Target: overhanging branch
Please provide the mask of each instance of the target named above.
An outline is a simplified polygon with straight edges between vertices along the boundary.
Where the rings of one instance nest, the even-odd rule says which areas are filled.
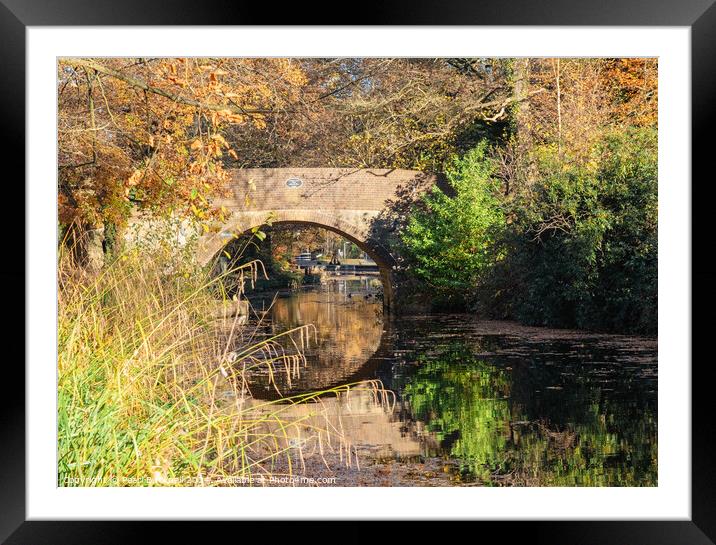
[[[274,113],[274,110],[266,109],[253,109],[243,108],[234,104],[212,104],[206,103],[172,93],[164,89],[150,85],[139,79],[122,73],[89,59],[72,58],[61,61],[74,66],[81,66],[120,80],[132,86],[143,90],[166,98],[174,102],[212,111],[223,112],[227,111],[233,114],[241,115],[256,114],[265,114]]]

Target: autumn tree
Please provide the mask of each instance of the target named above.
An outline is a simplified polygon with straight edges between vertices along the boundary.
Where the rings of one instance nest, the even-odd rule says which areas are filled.
[[[619,59],[607,59],[603,61],[604,68],[602,72],[603,84],[610,94],[614,124],[627,124],[632,126],[649,127],[657,127],[658,107],[658,58],[621,58]]]
[[[504,63],[499,60],[477,59],[395,59],[390,61],[370,60],[363,68],[368,77],[351,98],[338,105],[349,126],[344,155],[356,157],[362,166],[383,166],[424,170],[441,171],[456,151],[467,151],[490,125],[498,123],[504,118],[506,108],[513,99],[504,76]]]
[[[305,86],[302,100],[305,115],[294,117],[294,126],[301,129],[294,138],[310,140],[315,145],[305,147],[296,154],[305,165],[365,168],[404,168],[435,171],[441,171],[453,154],[467,151],[490,132],[498,133],[506,126],[510,106],[520,99],[512,95],[510,82],[506,80],[507,61],[499,59],[320,59],[304,61],[303,68],[310,82]]]
[[[122,225],[134,209],[149,210],[157,214],[179,213],[194,218],[207,229],[208,220],[225,212],[211,208],[212,198],[223,191],[227,177],[226,164],[242,163],[241,150],[234,149],[225,136],[232,127],[247,126],[256,131],[267,130],[267,117],[290,107],[306,80],[299,65],[287,59],[61,59],[58,64],[58,155],[59,219],[61,226],[75,225],[83,230]]]

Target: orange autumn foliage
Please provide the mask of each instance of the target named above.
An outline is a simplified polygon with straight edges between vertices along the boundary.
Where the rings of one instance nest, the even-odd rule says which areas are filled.
[[[223,133],[238,125],[250,125],[258,131],[266,129],[266,116],[289,107],[307,81],[301,67],[288,59],[177,59],[75,59],[67,58],[58,61],[58,152],[59,218],[62,225],[77,221],[87,224],[110,222],[121,225],[135,208],[161,213],[179,212],[203,221],[222,211],[212,211],[211,199],[223,192],[228,178],[226,165],[240,159],[240,152],[229,144]]]

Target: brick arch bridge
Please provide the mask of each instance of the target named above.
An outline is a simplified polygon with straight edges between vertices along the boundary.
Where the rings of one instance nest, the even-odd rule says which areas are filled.
[[[384,291],[384,302],[387,310],[394,306],[396,292],[393,272],[399,258],[388,250],[386,240],[395,225],[395,219],[413,199],[434,185],[436,178],[416,171],[393,169],[297,168],[273,169],[235,169],[232,173],[229,196],[215,201],[217,207],[223,206],[231,212],[228,221],[200,238],[197,253],[198,262],[203,265],[209,263],[232,238],[265,223],[269,217],[273,224],[305,224],[317,226],[333,231],[353,242],[375,260],[379,268]]]

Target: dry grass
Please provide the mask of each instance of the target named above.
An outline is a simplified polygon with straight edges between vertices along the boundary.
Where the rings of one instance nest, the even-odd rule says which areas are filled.
[[[277,468],[290,475],[304,459],[302,447],[308,437],[323,448],[337,449],[344,463],[354,463],[355,453],[339,426],[313,417],[321,414],[320,396],[367,388],[376,392],[376,402],[381,402],[380,384],[366,383],[263,403],[250,397],[250,369],[264,365],[273,373],[294,373],[306,363],[301,352],[314,333],[310,325],[258,340],[237,316],[215,320],[207,310],[216,306],[217,280],[158,251],[150,257],[129,251],[96,275],[89,275],[75,265],[69,253],[62,253],[59,262],[58,293],[58,485],[63,486],[157,485],[226,485],[268,476]],[[300,420],[282,416],[293,403],[314,403],[316,413]],[[256,262],[233,272],[250,283],[261,270]]]

